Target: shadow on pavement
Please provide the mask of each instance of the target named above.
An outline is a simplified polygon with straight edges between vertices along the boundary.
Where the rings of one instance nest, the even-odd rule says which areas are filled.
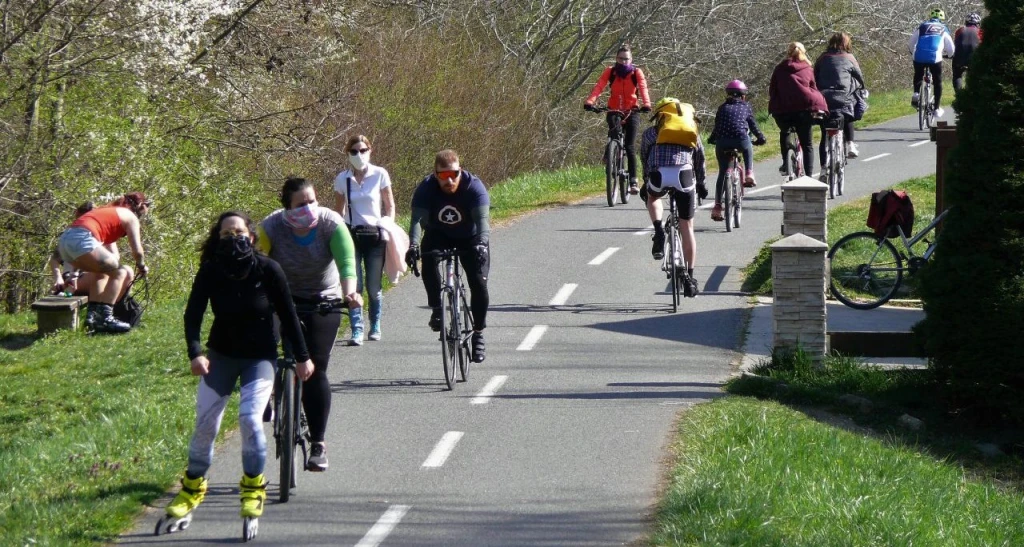
[[[680,312],[675,314],[660,314],[653,316],[590,325],[591,328],[612,332],[670,341],[694,344],[732,350],[738,348],[740,327],[744,313],[742,309],[728,309],[690,312],[686,312],[686,304],[688,299],[684,298]]]
[[[417,394],[443,391],[447,390],[445,383],[438,370],[438,378],[373,379],[348,380],[330,384],[332,393],[369,394],[385,393],[394,394]]]
[[[514,394],[497,394],[491,398],[496,399],[517,400],[526,399],[559,399],[582,400],[629,400],[652,399],[690,399],[711,400],[725,396],[725,392],[717,391],[710,391],[682,390],[680,391],[620,391],[598,392],[566,392],[544,393]]]

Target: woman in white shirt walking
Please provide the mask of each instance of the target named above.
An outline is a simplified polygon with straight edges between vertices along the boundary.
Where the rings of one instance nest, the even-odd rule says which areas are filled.
[[[382,278],[386,249],[386,231],[381,229],[381,221],[385,216],[393,222],[395,213],[394,201],[389,174],[384,168],[371,164],[370,159],[372,148],[367,136],[357,135],[349,139],[346,148],[352,168],[342,172],[335,178],[336,210],[349,226],[355,245],[357,289],[361,294],[365,285],[369,298],[369,340],[381,340],[381,328]],[[350,319],[352,334],[349,344],[362,345],[364,333],[364,321],[360,309],[351,310]]]

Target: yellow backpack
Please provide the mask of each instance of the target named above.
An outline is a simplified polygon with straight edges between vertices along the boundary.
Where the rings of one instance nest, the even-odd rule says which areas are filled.
[[[695,109],[691,104],[673,102],[663,106],[656,112],[658,133],[657,144],[675,144],[695,148],[699,139],[695,118]]]

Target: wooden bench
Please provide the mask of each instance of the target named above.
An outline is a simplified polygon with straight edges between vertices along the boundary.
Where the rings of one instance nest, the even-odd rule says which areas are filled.
[[[80,310],[84,309],[89,300],[87,296],[48,296],[35,301],[31,306],[37,313],[37,327],[39,336],[61,329],[77,329],[85,322],[79,320]]]

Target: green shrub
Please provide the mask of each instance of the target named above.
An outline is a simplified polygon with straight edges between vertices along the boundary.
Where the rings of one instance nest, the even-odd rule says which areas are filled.
[[[1019,365],[1024,346],[1018,327],[1024,323],[1024,182],[1024,40],[1024,4],[1016,0],[988,0],[989,16],[983,21],[984,41],[972,59],[967,88],[953,103],[960,114],[958,128],[959,145],[950,155],[945,183],[945,201],[951,209],[939,237],[935,260],[924,272],[921,290],[927,317],[919,329],[947,398],[968,415],[987,421],[995,419],[1024,424],[1024,376]]]

